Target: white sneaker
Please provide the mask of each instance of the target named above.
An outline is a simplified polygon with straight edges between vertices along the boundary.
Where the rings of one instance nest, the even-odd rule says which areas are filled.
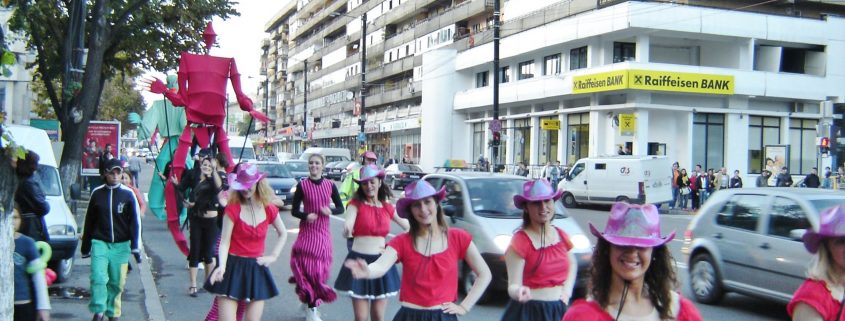
[[[305,320],[308,321],[322,321],[316,308],[308,308],[305,312]]]
[[[203,265],[202,263],[198,265],[198,269],[200,270],[204,270],[204,263]]]

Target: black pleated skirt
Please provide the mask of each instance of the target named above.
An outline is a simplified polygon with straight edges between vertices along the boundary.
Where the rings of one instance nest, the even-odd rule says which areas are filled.
[[[235,256],[230,254],[227,259],[226,267],[226,271],[222,280],[212,285],[206,280],[204,287],[208,292],[236,300],[251,301],[267,300],[278,295],[279,291],[269,269],[265,266],[258,265],[256,258],[250,258]]]
[[[439,309],[430,310],[407,308],[409,307],[402,306],[393,319],[393,321],[458,321],[457,315],[453,314],[448,314]]]
[[[560,321],[566,311],[566,306],[561,300],[549,301],[530,300],[524,303],[510,300],[507,305],[504,313],[501,318],[502,321]]]
[[[369,300],[382,299],[397,295],[400,287],[401,282],[398,271],[394,264],[383,277],[375,279],[354,279],[349,268],[342,266],[334,285],[338,293],[345,294],[356,299],[365,299]],[[378,254],[364,254],[353,251],[350,251],[345,260],[362,258],[369,264],[376,261],[381,256]]]

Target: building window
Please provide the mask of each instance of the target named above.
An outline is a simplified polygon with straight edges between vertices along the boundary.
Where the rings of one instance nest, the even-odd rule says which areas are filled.
[[[627,61],[631,61],[635,60],[636,52],[636,43],[618,42],[614,42],[613,55],[613,63],[615,63]]]
[[[472,156],[474,157],[477,155],[482,155],[487,147],[486,143],[484,139],[485,133],[485,122],[475,123],[472,126],[473,134],[473,146],[472,144],[473,151]]]
[[[558,160],[559,130],[543,130],[541,127],[539,140],[539,148],[540,152],[539,159],[539,164],[544,165],[548,162],[554,163]],[[558,115],[543,117],[540,118],[541,124],[543,120],[559,120]]]
[[[514,152],[513,164],[517,164],[521,162],[530,167],[531,125],[531,118],[526,118],[524,119],[520,119],[514,120],[514,146],[513,144]]]
[[[570,50],[570,70],[574,70],[578,69],[587,68],[587,59],[588,47],[584,46]]]
[[[764,149],[765,145],[775,145],[780,144],[780,118],[776,117],[771,117],[751,116],[749,120],[749,173],[759,174],[765,168]]]
[[[556,54],[544,57],[544,64],[543,75],[557,75],[561,73],[561,54]]]
[[[510,72],[509,67],[510,66],[500,67],[500,83],[505,83],[509,82],[509,76]]]
[[[694,115],[693,134],[693,160],[694,164],[700,164],[705,170],[710,168],[717,169],[722,167],[724,163],[724,135],[725,129],[724,114],[695,113]]]
[[[587,157],[589,148],[589,113],[579,113],[577,114],[570,114],[567,118],[567,147],[566,149],[567,159],[566,163],[570,165],[575,163],[579,159]]]
[[[529,79],[534,77],[534,73],[533,69],[534,65],[534,61],[532,59],[531,61],[527,61],[525,62],[519,63],[519,69],[518,80]]]
[[[810,119],[790,119],[790,145],[789,152],[790,156],[789,169],[790,174],[798,174],[803,175],[808,174],[813,167],[816,167],[817,161],[817,148],[815,144],[816,136],[816,130],[815,128],[818,124],[818,120]]]
[[[488,86],[488,71],[483,71],[485,72],[480,72],[476,74],[476,88],[479,88]]]

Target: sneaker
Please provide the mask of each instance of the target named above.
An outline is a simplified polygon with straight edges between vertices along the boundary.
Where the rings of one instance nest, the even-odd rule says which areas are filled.
[[[198,267],[199,270],[204,270],[204,264],[199,264]]]
[[[92,321],[105,321],[105,317],[104,314],[100,313],[99,314],[95,314],[92,319]]]
[[[305,313],[306,315],[305,320],[308,321],[322,321],[316,308],[308,308]]]

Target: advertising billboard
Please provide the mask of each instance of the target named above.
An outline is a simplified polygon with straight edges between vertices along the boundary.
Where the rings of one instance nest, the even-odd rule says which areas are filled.
[[[118,157],[118,153],[120,148],[120,122],[106,121],[91,121],[83,141],[84,145],[82,159],[82,176],[99,176],[100,162],[111,158]]]

